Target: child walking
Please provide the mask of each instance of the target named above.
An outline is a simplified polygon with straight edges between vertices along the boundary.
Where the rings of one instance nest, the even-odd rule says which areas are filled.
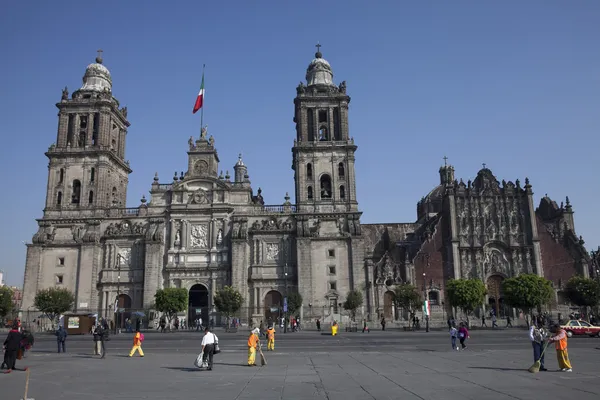
[[[466,339],[470,338],[468,330],[465,324],[461,323],[459,328],[458,331],[458,337],[461,345],[461,349],[463,350],[468,347],[465,344]]]
[[[138,351],[141,357],[145,357],[141,346],[144,339],[143,334],[140,333],[139,329],[137,329],[135,335],[134,334],[133,346],[129,354],[129,358],[133,356],[136,350]]]
[[[456,343],[456,340],[458,335],[458,331],[454,325],[452,325],[450,329],[450,332],[452,349],[458,351],[459,349]]]

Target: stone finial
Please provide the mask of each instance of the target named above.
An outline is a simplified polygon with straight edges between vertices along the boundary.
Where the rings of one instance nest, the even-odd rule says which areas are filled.
[[[566,196],[566,206],[569,207],[571,206],[570,201],[568,196]]]
[[[220,180],[224,179],[223,171],[221,170],[220,172],[219,179],[222,179]]]
[[[155,172],[155,175],[153,179],[154,182],[159,182],[159,179],[158,172]]]
[[[101,64],[103,63],[103,60],[102,55],[103,51],[104,50],[101,49],[97,50],[97,55],[96,60],[95,58],[96,63]]]
[[[145,204],[147,201],[144,194],[143,196],[142,194],[142,196],[141,200],[140,200],[142,204]]]
[[[230,174],[228,169],[226,172],[225,179],[228,181],[230,181]]]
[[[176,181],[178,180],[177,171],[175,171],[174,174],[173,180]]]

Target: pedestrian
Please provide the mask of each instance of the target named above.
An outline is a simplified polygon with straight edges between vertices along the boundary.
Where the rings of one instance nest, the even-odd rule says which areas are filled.
[[[16,368],[16,361],[18,357],[18,353],[20,349],[20,344],[22,337],[21,333],[19,331],[19,327],[17,323],[14,323],[13,326],[3,344],[4,348],[4,361],[2,366],[6,365],[7,371],[6,369],[5,373],[9,373]]]
[[[507,324],[507,328],[510,327],[512,327],[511,318],[512,317],[508,316],[506,318]],[[543,324],[542,319],[541,321],[541,317],[538,322],[538,326],[542,326]]]
[[[62,325],[59,325],[58,329],[55,333],[57,341],[58,349],[58,353],[61,353],[61,347],[64,354],[66,352],[65,348],[65,344],[67,336],[67,332]]]
[[[101,326],[100,325],[96,325],[92,327],[91,332],[93,336],[94,348],[94,355],[101,355],[101,345],[100,336],[99,334],[101,330]]]
[[[320,332],[321,330],[321,323],[319,318],[317,318],[316,323],[317,331]]]
[[[470,338],[468,330],[465,325],[465,324],[461,322],[458,331],[458,336],[461,346],[462,351],[468,347],[465,345],[465,341]]]
[[[456,343],[456,340],[458,335],[458,331],[455,326],[451,326],[450,330],[450,334],[451,340],[452,349],[458,351],[459,349]]]
[[[386,321],[384,316],[382,316],[381,322],[380,322],[382,327],[382,331],[385,331]]]
[[[263,322],[263,320],[261,320],[260,323],[259,327],[260,335],[261,336],[265,335],[265,326]]]
[[[100,342],[101,359],[105,359],[106,352],[105,343],[108,337],[108,330],[105,326],[104,324],[97,326],[97,332]]]
[[[370,333],[369,328],[367,322],[367,320],[365,319],[363,319],[363,327],[362,332],[363,334],[366,330],[367,333]]]
[[[144,340],[144,335],[137,330],[134,336],[133,345],[133,346],[129,354],[129,358],[133,356],[136,350],[138,351],[141,357],[144,357],[144,353],[142,349],[142,344]]]
[[[451,331],[452,327],[451,317],[452,318],[451,316],[450,316],[447,321],[447,323],[449,331]]]
[[[531,341],[533,349],[534,359],[534,363],[538,361],[540,362],[540,371],[547,371],[544,365],[544,355],[543,353],[546,334],[541,324],[532,324],[529,331],[529,337]]]
[[[498,328],[496,315],[494,313],[492,316],[492,328]]]
[[[260,343],[259,334],[260,332],[258,328],[254,328],[250,333],[247,343],[248,347],[248,366],[256,366],[256,353],[257,347]]]
[[[482,317],[482,325],[480,326],[484,327],[487,327],[485,314],[483,314]]]
[[[202,340],[202,346],[203,362],[202,364],[207,366],[207,370],[210,371],[213,369],[213,359],[215,347],[218,343],[218,337],[213,333],[211,333],[209,327],[205,327],[205,334]]]
[[[275,335],[275,330],[274,328],[271,324],[266,331],[267,339],[267,351],[274,351]]]
[[[568,354],[567,345],[567,335],[565,330],[561,328],[559,324],[555,324],[553,327],[553,332],[556,335],[552,337],[548,341],[555,343],[555,347],[557,355],[558,364],[561,372],[572,372],[572,368]]]

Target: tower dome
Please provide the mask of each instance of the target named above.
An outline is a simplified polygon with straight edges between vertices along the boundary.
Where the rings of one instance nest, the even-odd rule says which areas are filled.
[[[86,91],[106,91],[110,92],[112,89],[112,79],[109,70],[102,64],[103,60],[101,56],[102,50],[99,50],[95,62],[87,66],[83,79],[83,85],[79,90]]]
[[[322,58],[322,54],[320,50],[321,45],[317,44],[317,50],[318,50],[315,54],[315,58],[312,60],[307,69],[306,76],[307,86],[319,85],[336,86],[333,82],[333,72],[331,67],[328,61]]]

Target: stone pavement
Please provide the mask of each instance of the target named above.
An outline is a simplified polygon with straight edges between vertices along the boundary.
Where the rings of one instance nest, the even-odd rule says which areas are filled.
[[[29,397],[37,400],[48,399],[180,399],[206,397],[213,399],[419,399],[534,399],[548,397],[586,399],[598,399],[600,395],[600,374],[598,370],[599,340],[592,338],[574,338],[569,341],[574,373],[564,373],[552,371],[530,374],[526,370],[532,363],[531,346],[526,340],[526,330],[474,332],[468,350],[461,352],[451,351],[446,332],[415,333],[391,332],[353,333],[332,337],[310,332],[277,335],[276,351],[265,353],[269,364],[264,367],[246,367],[245,333],[229,334],[217,332],[223,352],[217,356],[214,371],[199,370],[193,367],[201,335],[196,333],[146,334],[144,358],[126,356],[131,340],[130,335],[123,335],[108,342],[109,352],[105,361],[91,356],[91,339],[87,337],[69,337],[67,354],[56,354],[54,340],[41,338],[36,343],[36,348],[18,365],[31,367]],[[8,375],[0,375],[1,400],[17,400],[23,397],[25,373],[15,372]],[[546,366],[554,371],[557,365],[554,350],[550,348]]]

